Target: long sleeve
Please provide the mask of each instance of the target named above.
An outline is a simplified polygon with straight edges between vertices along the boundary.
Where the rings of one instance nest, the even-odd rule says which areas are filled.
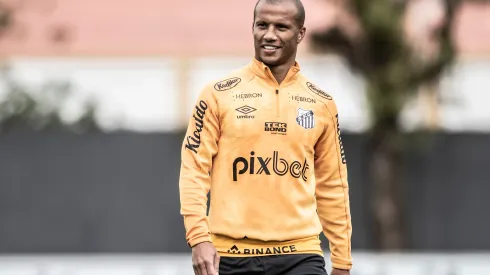
[[[212,88],[206,87],[200,94],[197,100],[191,116],[181,150],[181,164],[179,185],[181,209],[181,214],[184,219],[184,223],[186,231],[186,239],[190,247],[205,241],[210,241],[210,234],[208,226],[207,211],[207,195],[210,189],[211,182],[210,175],[213,158],[216,154],[218,149],[218,142],[220,134],[218,109],[217,102],[214,96]]]
[[[326,115],[327,124],[315,147],[315,167],[317,208],[319,217],[322,224],[324,234],[329,241],[332,265],[334,268],[350,270],[352,266],[351,247],[351,242],[352,228],[350,211],[346,161],[340,135],[338,115],[336,106],[332,99],[328,104],[329,109]]]

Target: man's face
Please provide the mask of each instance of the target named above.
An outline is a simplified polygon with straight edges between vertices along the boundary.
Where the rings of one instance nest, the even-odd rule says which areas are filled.
[[[255,55],[257,59],[269,66],[277,66],[285,64],[289,61],[294,61],[298,45],[304,37],[305,31],[304,27],[299,27],[295,19],[297,13],[297,9],[295,5],[292,1],[284,1],[277,4],[270,4],[262,2],[257,6],[253,28]]]

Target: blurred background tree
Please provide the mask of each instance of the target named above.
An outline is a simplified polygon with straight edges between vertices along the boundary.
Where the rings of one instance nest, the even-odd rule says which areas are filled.
[[[441,5],[441,19],[426,30],[428,34],[425,41],[412,39],[407,33],[404,22],[409,4],[415,1],[395,0],[359,0],[339,1],[333,0],[334,5],[340,6],[344,14],[339,15],[336,24],[328,30],[316,33],[312,36],[314,48],[318,51],[338,54],[345,58],[353,72],[360,75],[365,82],[370,113],[371,128],[369,129],[368,146],[370,161],[369,173],[370,172],[372,216],[374,223],[373,233],[375,248],[385,250],[397,250],[407,248],[406,211],[403,199],[403,153],[406,143],[406,135],[403,135],[400,125],[400,116],[408,101],[424,87],[437,87],[437,80],[455,60],[456,53],[451,36],[451,30],[457,9],[463,0],[444,0],[430,2]],[[422,49],[421,45],[428,42],[432,44]],[[429,89],[432,93],[438,89]],[[434,129],[430,127],[422,130]]]
[[[47,129],[67,131],[78,133],[89,131],[100,131],[101,128],[97,122],[95,117],[97,106],[95,100],[91,98],[85,99],[75,104],[68,104],[72,102],[73,90],[71,85],[66,81],[50,81],[39,87],[34,90],[16,80],[8,64],[5,60],[0,69],[0,78],[1,82],[0,91],[0,132],[4,132],[15,129],[42,130],[47,130]],[[0,1],[0,39],[8,39],[10,34],[22,29],[21,25],[15,17],[16,13],[23,8],[23,1]],[[77,115],[75,118],[66,119],[63,115],[69,112],[69,107],[75,107]],[[42,0],[38,4],[42,5],[44,1],[48,6],[53,3],[45,0]]]

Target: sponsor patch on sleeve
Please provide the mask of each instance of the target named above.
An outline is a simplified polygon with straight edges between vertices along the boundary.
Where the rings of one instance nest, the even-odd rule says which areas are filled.
[[[321,97],[326,99],[328,100],[332,100],[332,97],[330,95],[323,91],[319,88],[310,82],[307,82],[306,84],[309,89],[313,92]]]
[[[192,135],[187,136],[187,144],[185,144],[185,149],[189,150],[196,154],[199,153],[196,151],[200,148],[201,142],[201,133],[203,132],[205,116],[206,115],[206,111],[208,108],[208,104],[203,100],[201,100],[195,107],[195,113],[193,114],[193,118],[195,122],[195,129]]]
[[[336,119],[337,133],[339,142],[340,150],[341,159],[343,164],[346,164],[346,158],[344,149],[341,137],[339,121],[339,116],[337,113],[335,117]]]
[[[234,78],[231,78],[218,82],[214,85],[214,89],[218,91],[222,91],[229,90],[235,87],[241,82],[241,78],[236,77],[232,77]]]

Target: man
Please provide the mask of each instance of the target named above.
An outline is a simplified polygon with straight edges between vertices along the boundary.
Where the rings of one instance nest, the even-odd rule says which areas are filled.
[[[329,240],[333,270],[330,275],[348,275],[352,265],[351,252],[351,224],[346,163],[340,134],[337,107],[332,97],[313,84],[301,74],[296,58],[297,47],[305,36],[304,9],[300,0],[259,0],[254,11],[253,33],[255,49],[255,56],[250,64],[205,87],[198,98],[183,142],[180,181],[181,214],[184,218],[187,241],[192,248],[192,259],[195,274],[203,275],[218,274],[259,274],[276,275],[327,274],[319,237],[322,231]],[[209,218],[206,214],[207,196],[210,190]]]

